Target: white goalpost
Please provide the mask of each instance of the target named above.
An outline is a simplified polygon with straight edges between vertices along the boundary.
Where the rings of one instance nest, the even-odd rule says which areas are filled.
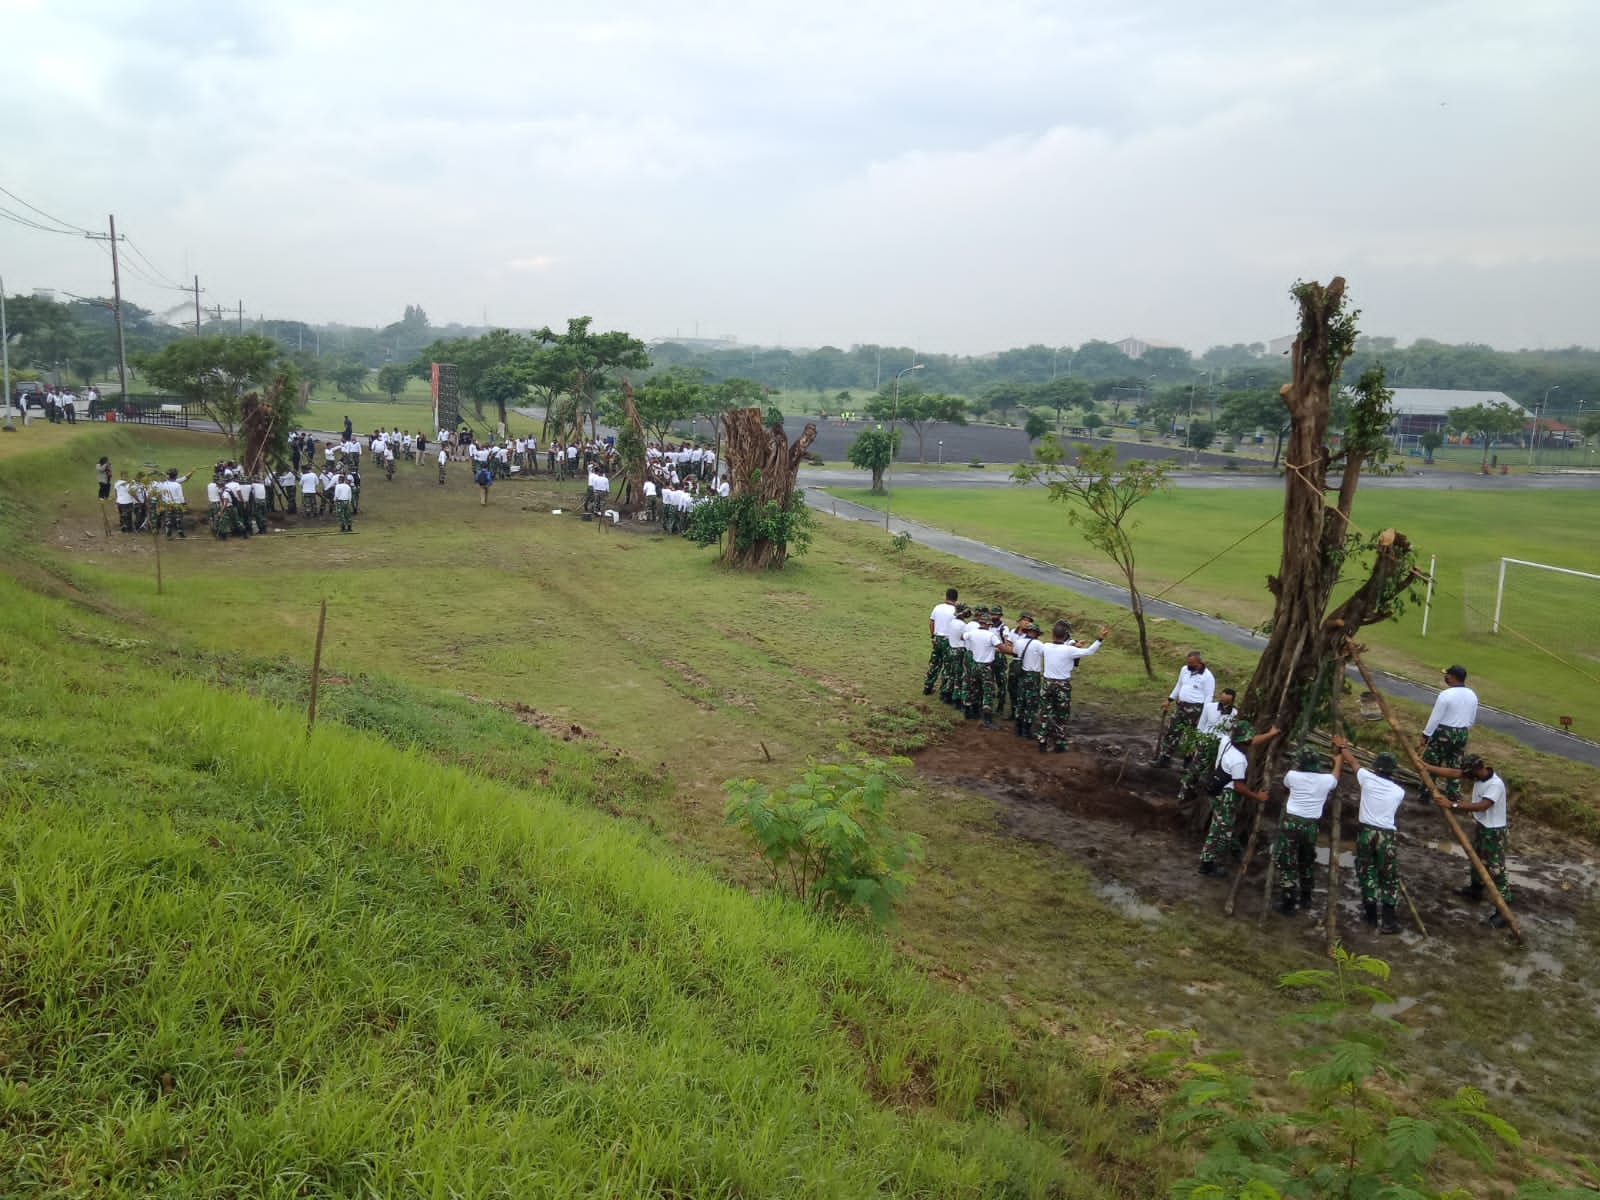
[[[1581,571],[1528,560],[1506,557],[1499,559],[1498,578],[1490,633],[1496,634],[1500,632],[1502,609],[1508,565],[1523,567],[1591,580],[1600,581],[1600,574]]]

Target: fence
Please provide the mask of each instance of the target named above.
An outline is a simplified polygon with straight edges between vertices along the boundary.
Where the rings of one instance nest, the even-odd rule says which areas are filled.
[[[188,429],[192,421],[203,415],[178,396],[138,394],[125,397],[121,403],[103,401],[100,407],[108,420]]]

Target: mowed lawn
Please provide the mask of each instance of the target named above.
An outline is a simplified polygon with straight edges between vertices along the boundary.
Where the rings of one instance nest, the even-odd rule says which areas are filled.
[[[1421,602],[1394,623],[1362,631],[1376,662],[1431,686],[1444,664],[1466,664],[1483,702],[1553,725],[1564,715],[1574,716],[1574,733],[1600,738],[1600,716],[1594,715],[1592,698],[1600,681],[1600,582],[1544,575],[1536,585],[1513,579],[1499,637],[1485,631],[1493,608],[1493,573],[1503,555],[1600,573],[1600,491],[1483,492],[1369,490],[1358,496],[1353,519],[1361,532],[1396,527],[1412,540],[1421,570],[1437,554],[1437,580],[1427,636],[1423,638]],[[1271,519],[1282,507],[1282,493],[1274,491],[1181,488],[1140,505],[1134,539],[1145,592],[1252,627],[1271,617],[1271,599],[1264,580],[1279,564],[1282,547],[1281,525]],[[1068,511],[1037,488],[965,489],[901,488],[892,497],[896,514],[1093,575],[1113,579],[1114,568],[1068,520]],[[831,489],[842,498],[881,508],[883,500],[864,489]],[[1214,562],[1207,561],[1246,534],[1251,536]]]

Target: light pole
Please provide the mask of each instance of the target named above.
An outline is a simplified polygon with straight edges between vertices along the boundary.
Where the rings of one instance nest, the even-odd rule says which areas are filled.
[[[941,438],[938,442],[939,460],[941,466],[943,462],[943,442]]]
[[[889,444],[890,458],[887,473],[889,485],[886,489],[886,499],[884,528],[888,533],[892,506],[892,468],[896,451],[895,438],[895,423],[898,411],[898,396],[900,380],[903,375],[923,369],[923,364],[914,364],[897,373],[894,378],[894,387],[889,436]]]
[[[0,401],[4,406],[4,420],[0,430],[6,432],[15,432],[11,411],[12,397],[9,373],[9,335],[5,311],[5,294],[3,277],[0,277],[0,375],[3,375],[3,396]]]
[[[1544,414],[1550,393],[1559,389],[1561,385],[1553,385],[1545,391],[1535,419],[1532,438],[1530,442],[1528,461],[1530,469],[1535,465],[1539,442],[1540,425]]]

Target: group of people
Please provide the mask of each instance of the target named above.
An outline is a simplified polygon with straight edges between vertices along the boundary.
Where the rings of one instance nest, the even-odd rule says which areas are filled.
[[[77,420],[79,397],[69,388],[59,388],[54,384],[45,386],[43,397],[46,418],[49,423],[75,424]],[[98,390],[91,384],[85,388],[83,399],[87,407],[87,416],[93,419],[99,398]]]
[[[193,474],[180,474],[177,468],[162,469],[147,467],[129,476],[115,472],[107,457],[102,456],[95,467],[99,500],[113,498],[118,514],[119,531],[123,533],[164,532],[168,538],[186,538],[186,518],[187,506],[183,485]]]
[[[960,601],[958,589],[950,588],[929,615],[930,658],[924,681],[924,695],[931,695],[937,687],[941,700],[963,711],[967,719],[981,720],[983,729],[997,729],[996,716],[1003,717],[1009,702],[1016,737],[1036,740],[1040,753],[1065,751],[1072,700],[1072,676],[1079,660],[1096,653],[1111,630],[1103,626],[1094,642],[1073,641],[1070,622],[1060,618],[1050,626],[1049,641],[1030,612],[1019,613],[1015,626],[1008,625],[1001,605],[980,605],[975,608]]]
[[[929,615],[930,656],[923,687],[991,730],[1009,702],[1018,737],[1036,738],[1040,752],[1065,749],[1075,665],[1098,650],[1111,631],[1103,627],[1093,643],[1074,642],[1066,619],[1054,621],[1048,639],[1028,612],[1010,626],[1000,605],[965,606],[953,587]],[[1331,764],[1314,747],[1298,746],[1283,780],[1283,811],[1272,850],[1278,893],[1275,908],[1286,916],[1311,906],[1317,863],[1319,823],[1345,769],[1353,772],[1360,794],[1355,866],[1364,920],[1386,934],[1398,933],[1400,878],[1396,818],[1408,792],[1395,778],[1399,765],[1394,753],[1379,752],[1368,767],[1359,763],[1345,737],[1335,735]],[[1209,817],[1197,867],[1201,875],[1220,875],[1223,861],[1243,854],[1237,834],[1241,798],[1268,804],[1270,789],[1249,787],[1249,750],[1281,736],[1275,725],[1259,733],[1238,709],[1235,689],[1219,689],[1202,653],[1191,650],[1162,706],[1164,724],[1152,766],[1165,768],[1182,758],[1181,798],[1206,802]],[[1432,780],[1421,788],[1422,799],[1474,816],[1472,846],[1505,903],[1511,902],[1511,883],[1506,867],[1507,795],[1505,782],[1481,756],[1465,753],[1479,704],[1463,666],[1451,665],[1423,731],[1419,759]],[[1456,894],[1476,905],[1486,896],[1485,883],[1474,872]],[[1484,923],[1500,927],[1506,919],[1494,909]]]

